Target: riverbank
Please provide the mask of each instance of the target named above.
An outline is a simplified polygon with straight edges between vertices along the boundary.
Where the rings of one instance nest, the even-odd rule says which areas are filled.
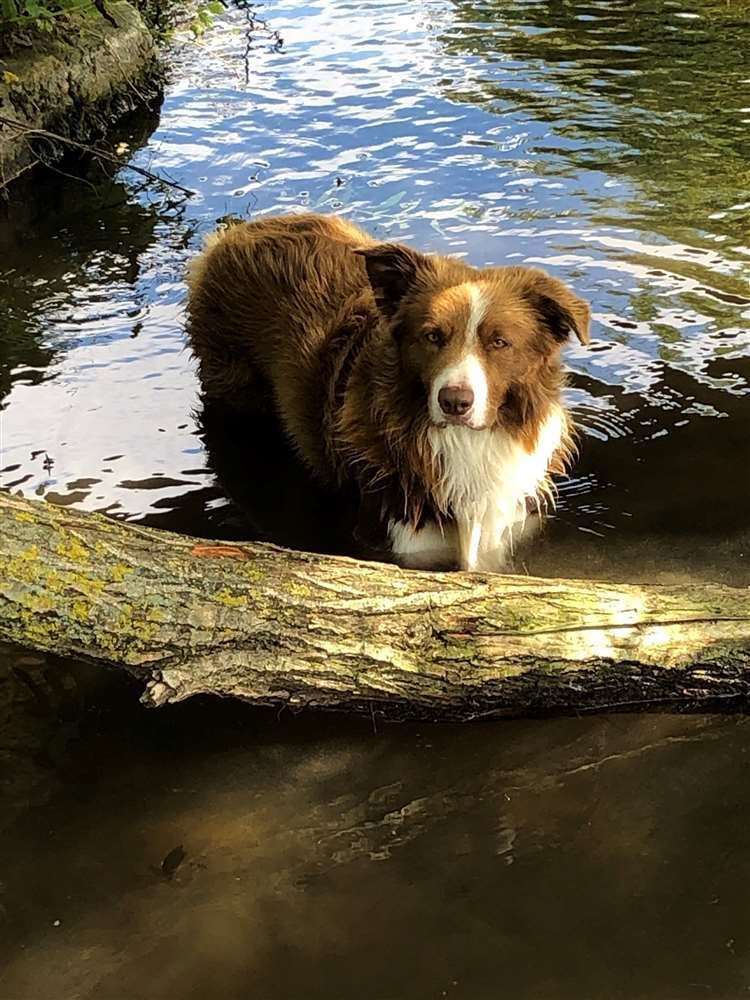
[[[15,47],[0,60],[0,189],[37,164],[55,162],[65,152],[65,144],[40,135],[39,129],[79,143],[94,143],[122,116],[135,108],[151,104],[159,98],[163,76],[154,34],[136,9],[124,1],[108,4],[114,24],[100,16],[67,19],[65,30],[34,38],[32,45]]]

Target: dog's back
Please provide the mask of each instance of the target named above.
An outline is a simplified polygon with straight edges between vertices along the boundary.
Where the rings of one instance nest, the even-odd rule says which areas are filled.
[[[301,214],[232,225],[209,237],[203,252],[189,268],[189,334],[192,348],[199,361],[199,374],[204,393],[242,410],[254,408],[270,390],[277,410],[287,430],[311,463],[316,466],[320,445],[320,396],[323,385],[324,348],[330,336],[343,327],[353,310],[372,309],[372,295],[361,258],[351,252],[353,248],[372,245],[372,238],[354,225],[340,218]]]

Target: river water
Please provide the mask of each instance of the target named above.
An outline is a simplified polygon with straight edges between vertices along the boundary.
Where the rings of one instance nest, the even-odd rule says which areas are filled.
[[[522,568],[536,573],[638,580],[711,580],[750,585],[748,498],[750,486],[750,6],[742,0],[319,2],[278,1],[261,10],[269,26],[247,38],[244,12],[227,12],[198,44],[179,45],[162,108],[126,121],[119,131],[134,164],[167,174],[196,193],[188,200],[133,173],[79,165],[23,187],[0,212],[0,487],[144,523],[214,537],[256,537],[325,550],[347,548],[288,458],[247,427],[218,437],[201,428],[194,366],[183,344],[184,266],[220,218],[303,208],[344,212],[377,234],[484,263],[534,263],[569,281],[593,303],[593,345],[569,348],[570,400],[582,432],[581,460],[560,489],[558,512]],[[201,703],[148,713],[137,707],[137,688],[86,667],[0,652],[0,989],[2,999],[161,997],[494,998],[743,996],[750,988],[747,727],[742,717],[625,716],[513,722],[472,727],[385,727],[328,719],[283,719],[222,704]]]

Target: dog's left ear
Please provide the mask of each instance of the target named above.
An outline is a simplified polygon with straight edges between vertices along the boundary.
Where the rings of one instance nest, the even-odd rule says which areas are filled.
[[[430,258],[402,244],[385,243],[370,247],[356,248],[353,253],[363,257],[368,279],[373,290],[378,307],[389,318],[395,314],[406,294],[423,280],[435,276],[435,266]]]
[[[575,333],[581,344],[585,345],[590,342],[590,308],[587,302],[577,296],[561,281],[540,270],[529,269],[524,276],[523,294],[538,314],[540,321],[556,341],[563,342],[571,332]]]

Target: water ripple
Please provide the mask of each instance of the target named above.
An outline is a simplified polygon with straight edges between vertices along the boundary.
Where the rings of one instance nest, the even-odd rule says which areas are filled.
[[[4,398],[1,485],[41,495],[72,496],[78,504],[139,516],[154,510],[153,491],[121,485],[159,480],[159,509],[199,491],[194,510],[206,514],[216,499],[180,477],[186,451],[199,446],[191,416],[198,389],[181,330],[184,265],[219,218],[302,209],[346,212],[383,238],[405,239],[482,264],[528,263],[543,266],[591,299],[595,318],[593,347],[570,349],[571,390],[587,462],[618,473],[580,472],[575,490],[591,494],[591,504],[630,514],[632,491],[654,489],[651,458],[664,445],[693,454],[693,477],[706,476],[718,451],[732,470],[750,418],[747,156],[748,96],[744,55],[750,47],[750,26],[732,4],[711,0],[670,4],[480,0],[300,2],[280,0],[264,13],[285,40],[280,52],[263,33],[251,40],[247,64],[244,14],[229,10],[199,43],[181,46],[159,121],[131,125],[134,164],[164,170],[197,194],[182,206],[168,204],[127,170],[95,192],[60,179],[0,237],[0,298],[4,336],[0,350],[0,398]],[[30,455],[42,448],[54,461],[54,476]],[[726,482],[726,497],[747,496],[747,483]],[[122,455],[109,472],[105,455]]]

